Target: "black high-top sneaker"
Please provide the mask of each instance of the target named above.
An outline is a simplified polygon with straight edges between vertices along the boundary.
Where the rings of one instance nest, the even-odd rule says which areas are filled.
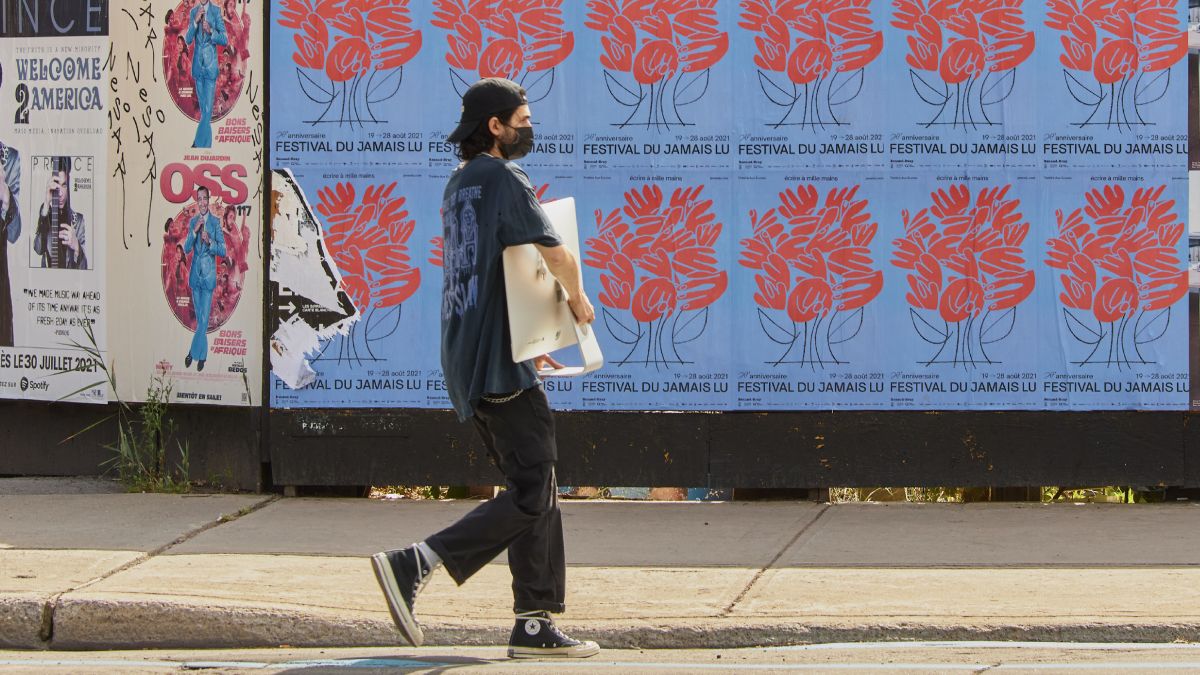
[[[595,641],[578,641],[567,636],[554,624],[548,612],[542,611],[517,613],[515,625],[510,638],[508,653],[509,658],[582,658],[594,656],[601,650]]]
[[[396,626],[407,641],[414,646],[420,646],[423,641],[423,631],[414,617],[413,610],[416,597],[427,583],[432,571],[431,567],[420,554],[418,548],[414,545],[401,549],[377,553],[372,556],[372,564],[376,578],[384,594],[392,617]]]

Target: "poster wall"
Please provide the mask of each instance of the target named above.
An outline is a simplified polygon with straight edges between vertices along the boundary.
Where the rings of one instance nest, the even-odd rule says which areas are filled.
[[[465,0],[330,6],[291,0],[270,13],[273,120],[272,157],[289,204],[277,229],[303,220],[310,231],[272,254],[274,405],[285,407],[447,407],[438,362],[441,278],[440,190],[458,161],[444,139],[459,118],[461,91],[481,76],[519,80],[528,91],[538,143],[522,163],[543,200],[572,194],[577,202],[585,285],[595,306],[606,368],[583,378],[546,383],[556,407],[588,410],[993,409],[1059,410],[1187,408],[1188,389],[1187,3],[1149,0],[1122,5],[1052,1],[860,3],[748,0],[699,3],[531,0],[497,12]]]
[[[1194,314],[1189,322],[1192,338],[1190,346],[1191,380],[1191,407],[1193,411],[1200,410],[1200,0],[1188,0],[1188,54],[1187,58],[1188,78],[1188,121],[1189,155],[1188,165],[1189,193],[1188,221],[1189,225],[1189,302]]]
[[[114,306],[111,341],[121,349],[120,396],[126,400],[142,400],[154,375],[171,383],[173,402],[231,405],[255,404],[260,385],[262,231],[266,167],[263,163],[263,64],[261,26],[266,7],[258,0],[155,0],[144,2],[138,11],[114,14],[106,77],[111,79],[113,109],[108,118],[109,206],[113,290],[124,300]]]
[[[0,99],[5,102],[0,120],[0,350],[0,397],[101,403],[108,400],[108,387],[94,357],[106,355],[109,299],[106,277],[109,264],[105,233],[108,224],[107,199],[104,183],[108,165],[105,124],[110,102],[105,69],[109,39],[109,8],[106,0],[89,3],[62,3],[52,17],[48,3],[9,3],[0,19]]]

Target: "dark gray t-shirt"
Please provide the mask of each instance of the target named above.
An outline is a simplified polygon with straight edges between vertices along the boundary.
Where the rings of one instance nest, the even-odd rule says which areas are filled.
[[[542,210],[524,171],[517,164],[482,154],[454,172],[445,189],[442,206],[444,240],[443,257],[444,274],[441,331],[441,360],[449,395],[460,420],[469,419],[483,394],[502,394],[532,387],[538,382],[532,362],[513,363],[501,254],[505,247],[533,243],[554,247],[562,244]]]

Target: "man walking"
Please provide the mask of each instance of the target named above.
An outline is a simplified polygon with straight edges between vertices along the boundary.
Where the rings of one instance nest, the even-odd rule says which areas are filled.
[[[557,459],[554,420],[536,371],[544,366],[562,367],[547,355],[525,363],[512,363],[502,262],[504,247],[533,243],[566,291],[571,310],[579,323],[592,323],[595,311],[583,289],[579,263],[558,237],[541,208],[524,171],[512,161],[525,156],[533,147],[533,128],[525,90],[510,80],[491,78],[472,85],[464,95],[460,124],[447,140],[458,145],[461,163],[445,187],[442,210],[444,236],[441,358],[449,395],[461,422],[471,418],[494,463],[505,475],[508,489],[447,528],[407,548],[375,554],[371,561],[396,625],[409,643],[420,646],[424,634],[413,616],[414,599],[439,565],[460,585],[507,548],[513,580],[515,622],[507,654],[513,658],[593,656],[600,651],[596,643],[575,640],[560,632],[549,615],[565,610],[565,556],[554,466]]]
[[[215,256],[226,256],[225,241],[218,218],[209,211],[210,194],[207,188],[199,187],[196,194],[198,213],[190,221],[183,251],[192,254],[189,277],[192,304],[196,318],[196,330],[188,353],[185,358],[185,367],[190,366],[194,359],[197,363],[197,371],[203,371],[206,362],[208,345],[207,336],[212,304],[213,291],[216,286],[217,268]]]

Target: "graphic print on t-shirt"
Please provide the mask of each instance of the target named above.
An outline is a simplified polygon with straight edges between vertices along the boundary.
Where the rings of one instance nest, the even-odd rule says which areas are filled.
[[[471,186],[457,190],[443,205],[443,222],[445,231],[444,270],[446,282],[443,289],[442,316],[447,319],[453,314],[462,317],[466,311],[476,305],[478,297],[478,281],[476,273],[478,226],[474,202],[482,197],[482,186]]]

